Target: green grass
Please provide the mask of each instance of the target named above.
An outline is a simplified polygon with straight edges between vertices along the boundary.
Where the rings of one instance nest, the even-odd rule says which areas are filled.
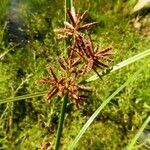
[[[141,71],[147,67],[147,64],[150,62],[147,62],[145,66],[143,66],[132,76],[122,85],[111,95],[105,100],[103,102],[98,108],[92,115],[85,124],[79,132],[72,144],[69,145],[68,149],[70,150],[74,149],[75,146],[80,139],[88,128],[98,115],[105,107],[110,101],[112,99],[124,88],[131,82],[133,82],[137,76]],[[131,146],[129,146],[131,150],[132,144],[131,143],[131,145]],[[131,142],[134,143],[136,142]]]
[[[139,146],[136,142],[141,133],[146,126],[147,122],[143,122],[148,118],[150,104],[149,99],[150,87],[149,89],[150,79],[150,64],[147,62],[149,58],[150,38],[144,35],[143,31],[138,31],[133,28],[131,21],[132,19],[127,12],[129,12],[132,4],[128,2],[123,5],[118,1],[103,1],[99,0],[95,2],[89,0],[85,1],[74,1],[76,9],[81,11],[88,10],[88,17],[87,22],[94,21],[99,21],[98,27],[92,31],[94,41],[99,44],[101,49],[110,46],[113,48],[112,52],[114,61],[110,70],[98,71],[103,75],[102,80],[98,80],[92,71],[84,80],[89,82],[87,84],[93,88],[93,92],[88,97],[88,98],[78,110],[72,103],[67,104],[67,109],[61,141],[60,149],[65,150],[70,144],[74,142],[71,147],[76,149],[83,150],[91,149],[96,150],[100,147],[103,149],[122,149],[129,145]],[[39,149],[45,144],[49,147],[54,147],[56,139],[56,133],[62,101],[56,97],[49,102],[46,101],[44,96],[49,89],[38,85],[37,82],[41,77],[47,75],[46,66],[50,64],[58,75],[62,72],[57,69],[57,59],[64,47],[63,42],[57,40],[55,33],[52,31],[56,28],[62,27],[64,18],[64,1],[57,1],[49,2],[46,0],[42,1],[30,0],[20,10],[24,20],[25,32],[29,38],[24,47],[18,46],[19,43],[10,43],[7,34],[5,20],[3,16],[3,23],[0,24],[0,114],[0,149],[19,149],[23,150],[30,149]],[[146,149],[144,146],[139,148]],[[3,11],[5,15],[8,12]],[[125,5],[125,8],[120,8]],[[140,68],[142,65],[142,72]]]
[[[7,9],[9,1],[10,0],[1,0],[0,3],[0,15],[1,13],[0,18],[0,22],[1,24],[1,20],[2,22],[5,18],[7,14]]]
[[[139,130],[132,140],[127,147],[127,150],[132,150],[134,145],[144,130],[150,121],[150,116],[148,116],[148,117],[144,122]]]

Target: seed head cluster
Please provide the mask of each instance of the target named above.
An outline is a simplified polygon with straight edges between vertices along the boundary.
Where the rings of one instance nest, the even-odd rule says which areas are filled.
[[[49,100],[54,96],[57,94],[62,97],[67,93],[69,96],[71,101],[75,103],[78,108],[80,103],[81,102],[86,99],[85,93],[91,91],[91,88],[88,87],[84,85],[79,84],[79,79],[92,70],[98,75],[97,68],[99,68],[103,69],[108,67],[108,63],[112,62],[112,59],[110,58],[111,54],[110,52],[111,48],[106,48],[102,50],[99,50],[99,48],[94,46],[94,44],[91,38],[91,36],[87,35],[85,31],[87,31],[94,27],[98,24],[97,22],[87,23],[88,24],[83,24],[84,21],[87,16],[87,11],[80,15],[79,11],[76,15],[74,8],[70,9],[67,10],[67,11],[69,22],[64,22],[64,28],[57,29],[53,30],[61,36],[61,37],[66,38],[70,41],[70,44],[67,49],[67,56],[63,57],[58,60],[60,66],[63,70],[65,73],[61,75],[60,79],[58,78],[51,67],[48,67],[48,71],[50,75],[50,77],[42,78],[39,82],[39,83],[47,85],[51,88],[47,95],[47,99]]]

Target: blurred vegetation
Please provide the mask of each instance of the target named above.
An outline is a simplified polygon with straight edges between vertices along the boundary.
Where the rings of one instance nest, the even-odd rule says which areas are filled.
[[[46,65],[50,64],[54,68],[56,73],[60,75],[60,70],[57,69],[57,59],[61,52],[64,48],[64,44],[58,40],[53,30],[63,26],[64,16],[64,1],[60,0],[25,0],[19,1],[15,0],[15,9],[17,9],[17,13],[10,11],[11,2],[7,0],[1,0],[0,3],[0,88],[0,100],[4,100],[9,97],[11,97],[48,90],[44,87],[37,85],[37,82],[42,76],[47,75]],[[150,112],[150,64],[147,69],[143,71],[138,80],[133,83],[117,95],[105,108],[92,125],[78,144],[76,149],[83,150],[107,150],[111,149],[115,150],[123,149],[129,142],[138,130],[142,123]],[[81,11],[88,10],[88,15],[87,22],[96,21],[100,24],[92,32],[92,36],[97,44],[102,48],[107,47],[113,47],[114,59],[114,65],[132,56],[150,48],[150,33],[149,28],[150,23],[149,14],[147,14],[143,17],[141,13],[131,14],[132,9],[137,1],[129,0],[124,1],[118,0],[100,0],[94,1],[88,0],[84,1],[78,0],[74,0],[74,4],[76,9]],[[59,114],[60,112],[61,102],[59,98],[54,98],[50,102],[46,102],[44,97],[39,97],[15,102],[12,102],[0,105],[0,149],[25,150],[32,150],[41,149],[41,146],[45,144],[50,149],[54,146]],[[78,110],[71,102],[67,107],[67,112],[61,144],[61,149],[66,150],[69,143],[72,141],[86,121],[103,101],[107,97],[133,74],[145,61],[145,59],[128,66],[103,78],[104,79],[89,84],[93,87],[93,92],[85,103]],[[21,16],[19,24],[16,15]],[[143,145],[138,149],[147,149]],[[11,33],[12,26],[16,33]],[[15,34],[13,37],[9,34]],[[23,34],[23,38],[19,37]]]

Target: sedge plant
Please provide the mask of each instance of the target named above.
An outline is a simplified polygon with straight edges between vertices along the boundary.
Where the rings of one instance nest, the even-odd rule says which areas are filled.
[[[51,66],[48,67],[48,71],[50,75],[50,77],[45,77],[38,81],[41,84],[47,85],[51,87],[51,89],[48,93],[47,96],[47,100],[49,100],[54,96],[57,94],[58,96],[62,97],[63,101],[60,117],[57,134],[56,141],[55,150],[59,149],[61,133],[62,133],[64,119],[65,115],[65,111],[68,100],[70,100],[74,103],[78,109],[80,105],[87,97],[87,92],[91,92],[91,88],[84,85],[79,82],[81,77],[85,76],[88,73],[92,71],[94,72],[101,78],[97,70],[99,68],[104,69],[109,67],[108,63],[112,62],[110,50],[112,49],[108,47],[102,50],[99,50],[99,47],[95,47],[95,44],[91,38],[91,35],[87,34],[87,32],[92,28],[94,27],[99,23],[95,22],[85,24],[83,23],[85,19],[87,16],[87,11],[86,11],[82,14],[78,13],[76,14],[75,10],[72,4],[72,1],[68,1],[66,4],[70,6],[68,7],[66,11],[68,16],[68,21],[65,20],[64,24],[64,28],[55,29],[55,32],[58,33],[59,37],[64,40],[67,40],[69,44],[67,46],[65,51],[68,53],[64,56],[58,58],[58,64],[62,71],[61,77],[57,77],[57,76]]]
[[[96,74],[94,78],[100,78],[104,74],[100,74],[97,70],[99,68],[106,71],[110,72],[117,69],[115,67],[110,69],[109,64],[113,62],[111,58],[112,53],[110,52],[112,48],[108,47],[100,51],[98,46],[95,47],[95,44],[92,39],[90,34],[87,32],[96,26],[97,26],[98,22],[93,22],[85,24],[83,23],[87,15],[87,11],[83,12],[83,14],[77,13],[74,8],[72,1],[66,1],[67,9],[65,9],[65,12],[68,16],[68,21],[65,16],[64,28],[55,29],[55,32],[58,33],[59,38],[67,41],[66,46],[66,55],[58,58],[58,65],[62,70],[61,76],[58,78],[51,66],[48,67],[48,71],[51,77],[46,77],[39,80],[39,83],[47,85],[51,87],[51,89],[47,95],[47,100],[50,100],[53,96],[57,95],[61,97],[63,102],[60,116],[56,139],[55,150],[59,150],[61,135],[62,133],[65,114],[67,103],[69,103],[69,100],[75,104],[78,109],[81,103],[87,99],[87,93],[92,91],[91,87],[84,86],[82,81],[80,83],[80,78],[84,76],[88,73],[92,71]],[[90,118],[94,118],[90,122],[91,123],[94,119],[97,115],[103,108],[113,97],[129,83],[132,81],[139,72],[139,70],[135,75],[126,82],[109,97],[98,109]],[[74,143],[69,148],[72,149],[90,124],[87,121],[88,126],[85,123],[85,127],[83,127],[76,138]],[[91,78],[86,81],[88,82],[92,80],[96,80]],[[126,63],[129,63],[128,59]],[[125,63],[121,65],[126,65]]]
[[[68,17],[65,17],[64,28],[56,29],[55,31],[58,35],[60,39],[64,40],[66,47],[65,49],[66,53],[62,52],[62,56],[58,58],[58,66],[61,70],[61,76],[56,75],[54,69],[49,65],[48,70],[50,77],[46,77],[39,80],[38,82],[42,84],[50,86],[51,90],[38,93],[25,95],[14,97],[9,98],[4,100],[0,100],[0,104],[21,100],[29,98],[33,98],[45,95],[47,92],[47,100],[51,100],[53,96],[59,95],[58,96],[62,97],[62,106],[58,128],[55,147],[56,150],[59,149],[61,136],[67,103],[72,102],[79,108],[83,101],[85,101],[88,96],[88,94],[93,89],[84,85],[85,82],[80,82],[80,79],[87,74],[92,71],[96,74],[90,78],[85,81],[90,82],[100,78],[102,76],[126,66],[147,56],[150,55],[150,50],[148,50],[132,57],[110,68],[108,62],[111,63],[112,61],[110,52],[111,48],[107,48],[100,51],[98,47],[95,47],[95,44],[87,32],[94,27],[97,26],[97,22],[85,24],[83,24],[84,20],[87,15],[86,11],[81,15],[78,11],[77,15],[73,7],[73,2],[70,0],[66,0],[66,6],[65,11]],[[126,82],[109,97],[102,104],[89,119],[89,120],[81,130],[75,139],[74,142],[69,145],[69,148],[72,149],[76,146],[76,144],[82,136],[83,134],[96,117],[100,112],[109,102],[113,97],[133,80],[139,73],[142,69],[136,73]],[[101,71],[99,73],[98,68],[101,68]],[[135,143],[136,139],[131,143]]]

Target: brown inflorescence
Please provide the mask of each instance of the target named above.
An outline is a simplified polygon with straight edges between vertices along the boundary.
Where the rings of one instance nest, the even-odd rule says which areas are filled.
[[[72,76],[68,77],[67,76],[65,77],[61,77],[61,79],[58,79],[55,74],[51,67],[49,67],[48,70],[51,75],[51,76],[46,78],[42,78],[42,79],[38,81],[39,83],[49,85],[47,86],[52,86],[52,89],[48,92],[47,97],[48,100],[52,98],[53,96],[57,94],[62,97],[63,96],[64,96],[67,92],[71,100],[75,100],[73,101],[75,102],[77,107],[78,107],[80,102],[86,98],[86,96],[79,93],[84,92],[88,92],[92,90],[88,87],[82,86],[84,85],[79,85],[76,80],[76,78]]]
[[[69,37],[73,39],[77,39],[75,38],[78,37],[80,34],[81,36],[81,31],[84,30],[88,30],[97,25],[97,22],[90,23],[83,25],[81,25],[81,24],[87,16],[87,11],[85,11],[81,16],[79,13],[76,15],[75,11],[72,7],[71,11],[69,8],[67,11],[68,17],[69,15],[70,23],[66,21],[64,22],[65,26],[64,28],[56,29],[55,28],[55,32],[57,32],[61,34],[65,34],[64,33]]]
[[[79,13],[75,14],[75,10],[72,8],[71,10],[67,10],[67,13],[70,20],[70,22],[64,22],[65,26],[66,27],[54,30],[60,34],[66,35],[70,40],[71,45],[67,48],[68,52],[68,53],[67,57],[59,58],[58,62],[60,66],[63,70],[64,74],[62,74],[59,80],[51,67],[48,68],[49,73],[51,76],[46,78],[42,78],[39,82],[39,83],[44,84],[51,86],[51,90],[48,92],[47,97],[48,100],[52,98],[53,96],[57,94],[62,97],[67,93],[72,101],[75,102],[76,106],[78,107],[81,101],[85,100],[87,97],[83,94],[92,90],[90,88],[85,86],[78,83],[79,79],[83,76],[88,72],[92,70],[99,75],[96,69],[99,68],[104,69],[110,67],[105,63],[108,62],[113,62],[110,58],[111,54],[110,52],[111,48],[106,48],[102,50],[99,50],[99,48],[94,46],[93,42],[89,36],[88,36],[83,32],[80,31],[89,30],[94,27],[98,24],[97,22],[89,23],[82,25],[82,23],[87,16],[87,11],[85,11],[81,16]]]

